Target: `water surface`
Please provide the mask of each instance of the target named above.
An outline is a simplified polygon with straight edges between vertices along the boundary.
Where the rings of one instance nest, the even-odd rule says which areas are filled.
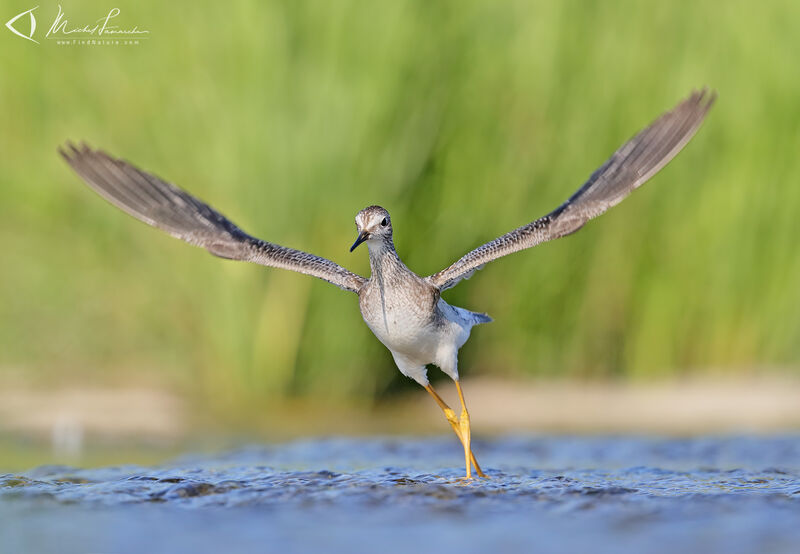
[[[214,456],[188,456],[158,467],[119,466],[91,470],[49,465],[18,474],[0,474],[0,552],[198,552],[291,551],[404,552],[421,549],[459,552],[512,551],[672,552],[679,551],[770,552],[800,552],[800,436],[653,439],[633,437],[511,437],[475,442],[474,450],[491,479],[464,481],[459,446],[453,437],[430,439],[322,439],[244,448]]]

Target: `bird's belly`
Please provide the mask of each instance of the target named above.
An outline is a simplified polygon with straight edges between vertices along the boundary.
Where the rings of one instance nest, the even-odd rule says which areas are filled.
[[[381,342],[393,352],[400,353],[422,364],[432,363],[435,357],[440,339],[440,328],[435,322],[430,313],[422,314],[413,309],[391,308],[392,307],[374,309],[362,306],[362,315],[365,322],[370,329]]]

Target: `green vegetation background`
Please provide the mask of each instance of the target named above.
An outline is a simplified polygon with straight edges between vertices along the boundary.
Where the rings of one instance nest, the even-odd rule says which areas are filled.
[[[418,274],[432,274],[484,241],[547,212],[568,197],[617,146],[696,87],[710,85],[720,96],[708,121],[685,151],[643,189],[578,234],[501,260],[445,295],[449,302],[493,315],[495,323],[477,328],[461,356],[462,375],[648,379],[710,372],[720,375],[800,367],[800,224],[800,73],[798,67],[800,4],[790,1],[668,2],[480,1],[146,3],[122,0],[119,22],[152,30],[140,46],[58,46],[42,37],[57,9],[45,4],[38,9],[40,46],[1,30],[0,233],[0,371],[37,382],[164,382],[222,412],[235,407],[247,414],[275,399],[298,396],[365,403],[406,385],[387,352],[362,323],[354,296],[310,277],[217,259],[136,222],[99,198],[77,179],[55,153],[66,139],[87,140],[183,186],[259,237],[325,256],[361,274],[369,273],[365,250],[350,254],[356,211],[376,202],[392,212],[399,254]],[[111,8],[102,3],[65,5],[71,23],[93,21]],[[24,0],[3,3],[3,21],[30,7]]]

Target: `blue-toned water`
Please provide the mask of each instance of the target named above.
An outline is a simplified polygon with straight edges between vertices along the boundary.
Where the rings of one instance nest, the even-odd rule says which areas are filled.
[[[216,456],[186,457],[156,468],[129,466],[85,470],[60,466],[41,467],[20,474],[0,474],[0,552],[119,553],[158,552],[277,552],[318,551],[387,553],[417,551],[458,552],[800,552],[800,436],[657,439],[622,437],[515,437],[474,441],[474,451],[491,479],[463,482],[460,447],[454,437],[431,439],[325,439],[246,448]]]

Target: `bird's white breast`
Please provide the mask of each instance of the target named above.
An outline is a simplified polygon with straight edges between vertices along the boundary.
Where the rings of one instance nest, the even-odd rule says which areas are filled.
[[[401,287],[394,283],[375,280],[366,286],[360,297],[360,307],[363,319],[367,325],[380,341],[392,351],[399,353],[422,364],[433,363],[445,329],[436,309],[438,298],[434,289],[420,282],[411,284],[407,280]]]

